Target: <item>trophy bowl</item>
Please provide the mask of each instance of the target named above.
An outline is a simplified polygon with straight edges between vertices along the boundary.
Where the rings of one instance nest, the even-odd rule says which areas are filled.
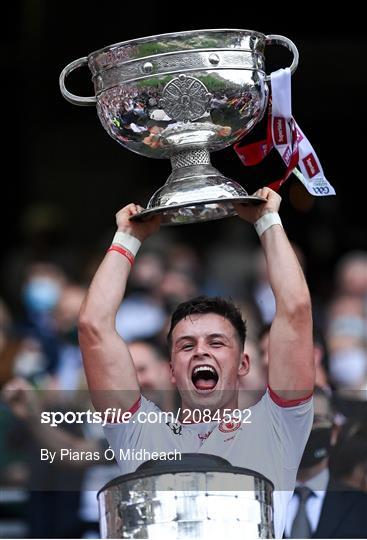
[[[145,210],[131,219],[136,220],[148,219],[152,214],[162,214],[162,224],[173,225],[206,221],[236,215],[233,203],[256,205],[264,201],[261,197],[250,196],[240,184],[224,175],[211,165],[209,153],[231,146],[245,136],[262,119],[268,103],[270,76],[266,75],[264,51],[267,45],[279,44],[288,48],[294,54],[290,69],[293,74],[298,64],[298,50],[288,38],[276,35],[265,35],[255,31],[231,29],[214,29],[181,32],[151,36],[110,45],[68,64],[60,74],[60,87],[62,95],[71,103],[77,105],[96,105],[100,121],[110,136],[127,149],[147,157],[171,160],[172,172],[164,185],[152,195]],[[73,95],[65,88],[65,79],[74,70],[86,64],[90,68],[96,96],[84,97]]]

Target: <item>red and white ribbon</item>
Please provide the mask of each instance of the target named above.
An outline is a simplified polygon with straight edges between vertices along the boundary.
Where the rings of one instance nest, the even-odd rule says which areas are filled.
[[[290,175],[293,172],[311,194],[317,196],[334,195],[335,191],[324,175],[322,167],[316,153],[306,137],[297,124],[292,115],[291,100],[291,75],[290,68],[277,70],[271,74],[271,100],[269,104],[268,115],[267,134],[266,139],[245,145],[241,141],[233,147],[245,166],[255,165],[262,161],[269,153],[275,147],[286,166],[286,171],[282,177],[268,186],[277,191]],[[297,164],[301,170],[296,169]]]

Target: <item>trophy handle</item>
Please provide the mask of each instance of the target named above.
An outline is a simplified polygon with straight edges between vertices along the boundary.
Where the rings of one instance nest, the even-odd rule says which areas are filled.
[[[279,35],[267,35],[266,38],[266,45],[276,44],[277,45],[281,45],[285,47],[293,53],[293,59],[292,63],[290,67],[291,74],[294,73],[298,65],[299,57],[299,53],[297,48],[293,42],[289,39],[283,36]],[[265,81],[268,82],[270,81],[270,75],[265,76]]]
[[[73,104],[80,106],[84,106],[95,105],[96,101],[96,97],[94,96],[87,97],[79,96],[73,94],[68,91],[65,86],[65,78],[74,70],[82,66],[88,62],[88,57],[82,57],[72,62],[65,67],[61,73],[59,79],[59,83],[61,92],[64,98]]]

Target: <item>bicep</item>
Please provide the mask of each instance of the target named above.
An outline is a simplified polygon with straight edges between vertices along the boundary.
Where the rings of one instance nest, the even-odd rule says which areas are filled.
[[[313,354],[312,329],[312,319],[311,314],[306,313],[292,317],[284,315],[281,316],[277,315],[274,320],[270,330],[269,341],[269,386],[282,398],[291,400],[301,398],[309,395],[313,390],[315,373]]]
[[[80,342],[85,370],[92,401],[95,408],[100,411],[109,408],[119,408],[123,411],[128,410],[139,398],[140,392],[135,369],[128,347],[118,334],[114,331],[106,332],[96,341],[83,340],[81,336]]]

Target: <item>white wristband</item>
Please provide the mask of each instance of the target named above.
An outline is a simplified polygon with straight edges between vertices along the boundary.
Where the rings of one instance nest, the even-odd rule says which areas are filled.
[[[121,246],[130,251],[134,257],[135,257],[141,245],[141,243],[138,239],[131,235],[120,231],[118,231],[114,236],[112,244],[116,244]]]
[[[270,212],[272,213],[266,213],[254,223],[255,230],[260,238],[262,235],[266,230],[274,225],[278,224],[282,226],[282,223],[279,214],[275,212]]]

